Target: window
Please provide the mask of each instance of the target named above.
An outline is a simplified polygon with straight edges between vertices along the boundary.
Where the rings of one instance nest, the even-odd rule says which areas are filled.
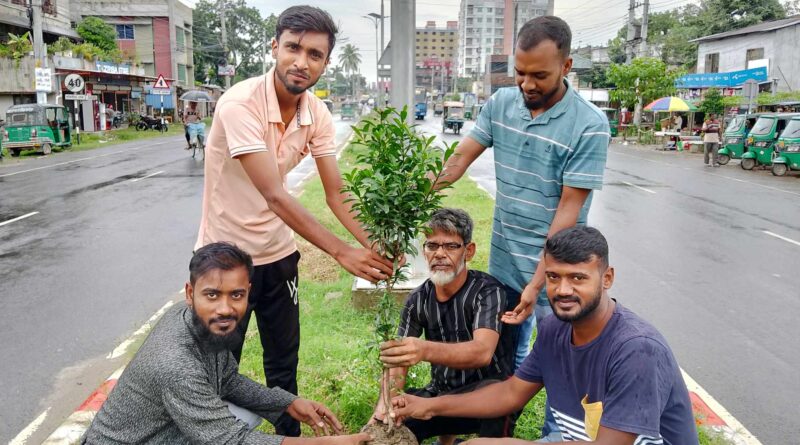
[[[483,8],[481,7],[477,7],[476,10],[476,12],[480,13],[483,12]]]
[[[753,48],[751,49],[747,49],[746,54],[746,62],[749,62],[755,60],[763,59],[764,57],[764,49],[762,48]]]
[[[122,40],[134,40],[134,25],[116,25],[117,39]]]
[[[487,7],[487,12],[490,13],[492,13],[493,9],[494,8],[489,7],[488,9]]]
[[[176,27],[176,46],[178,51],[182,51],[185,50],[186,42],[184,31],[181,27]]]
[[[186,65],[182,64],[177,64],[178,70],[178,81],[185,84],[186,82]]]
[[[705,60],[705,73],[719,73],[719,53],[711,53],[706,55]]]

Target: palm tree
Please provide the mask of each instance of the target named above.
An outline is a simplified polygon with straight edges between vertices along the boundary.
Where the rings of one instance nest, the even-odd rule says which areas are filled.
[[[345,72],[350,73],[352,85],[352,93],[354,99],[355,97],[355,83],[354,81],[355,77],[353,74],[358,72],[361,61],[361,57],[356,47],[348,43],[343,48],[339,56],[339,61],[341,66]]]

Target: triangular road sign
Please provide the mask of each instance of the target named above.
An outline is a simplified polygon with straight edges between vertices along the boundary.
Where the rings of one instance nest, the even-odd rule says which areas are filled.
[[[153,88],[162,89],[169,89],[170,87],[169,85],[162,75],[159,75],[156,82],[153,86]]]

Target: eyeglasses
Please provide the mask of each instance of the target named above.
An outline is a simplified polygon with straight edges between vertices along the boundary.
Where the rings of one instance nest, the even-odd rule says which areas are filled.
[[[428,242],[424,242],[424,249],[428,252],[432,253],[438,251],[440,247],[444,247],[445,251],[452,252],[456,251],[465,245],[464,244],[458,243],[444,243]]]

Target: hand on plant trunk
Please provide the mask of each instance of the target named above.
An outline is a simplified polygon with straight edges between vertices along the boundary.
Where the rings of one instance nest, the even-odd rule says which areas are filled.
[[[518,325],[525,321],[533,312],[541,288],[533,285],[534,284],[528,284],[523,291],[521,295],[519,304],[511,311],[505,312],[501,317],[501,322],[513,325]]]
[[[320,403],[300,398],[298,398],[291,403],[286,411],[291,417],[310,426],[314,432],[316,436],[335,434],[342,434],[342,425],[333,413],[326,407]]]
[[[381,343],[380,359],[383,363],[385,367],[410,367],[415,365],[421,361],[425,361],[425,341],[416,337],[406,337],[399,340],[392,340]]]
[[[435,399],[425,398],[404,394],[392,399],[393,411],[390,415],[398,426],[402,424],[406,418],[411,418],[425,420],[431,419],[434,414],[430,403]]]
[[[348,247],[336,255],[335,258],[339,264],[352,274],[365,279],[373,283],[386,279],[392,275],[392,262],[371,249],[363,248],[357,248],[348,246]]]

